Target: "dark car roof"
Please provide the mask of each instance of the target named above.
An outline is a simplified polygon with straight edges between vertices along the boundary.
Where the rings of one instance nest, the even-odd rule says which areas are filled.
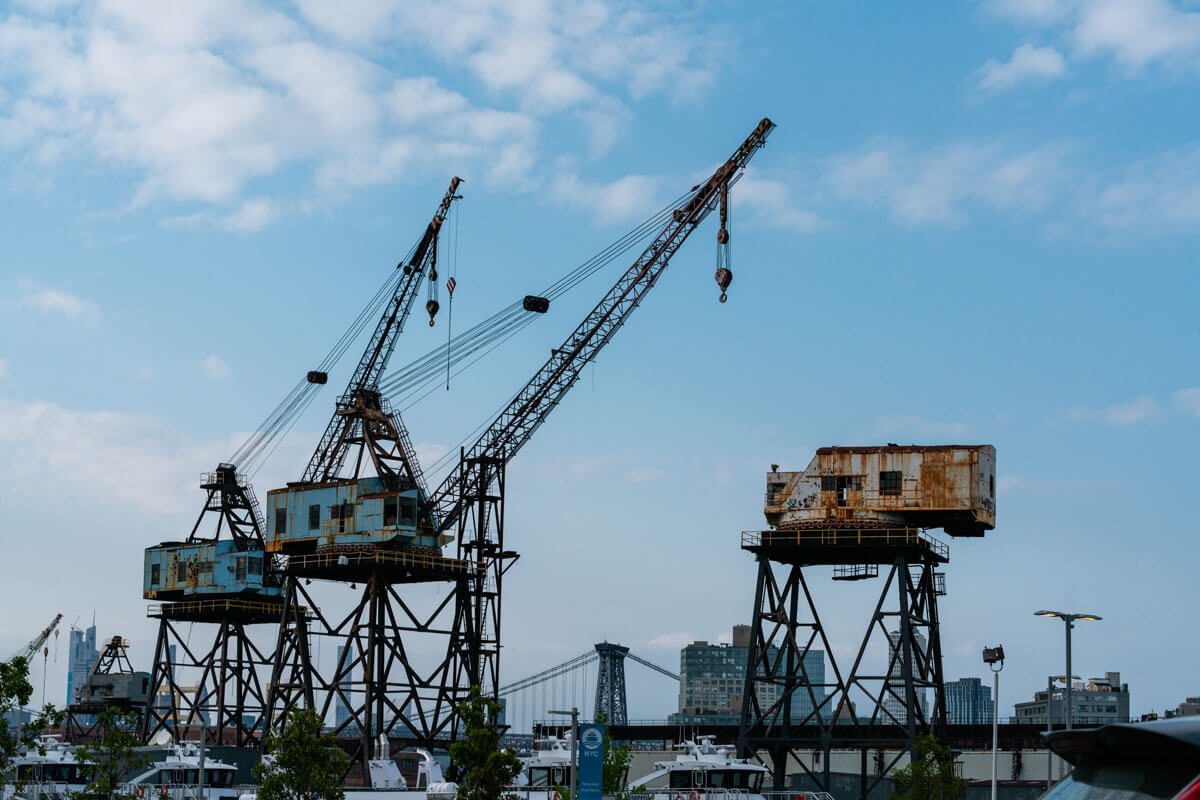
[[[1200,717],[1188,717],[1142,723],[1107,725],[1096,728],[1063,730],[1044,735],[1052,751],[1074,765],[1084,761],[1106,761],[1137,758],[1178,761],[1200,765]]]

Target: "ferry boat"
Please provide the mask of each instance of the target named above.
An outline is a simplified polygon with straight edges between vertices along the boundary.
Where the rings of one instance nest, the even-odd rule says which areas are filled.
[[[682,751],[673,761],[655,762],[655,771],[628,783],[634,793],[644,793],[652,800],[725,800],[731,796],[749,800],[763,800],[762,785],[768,771],[766,767],[733,757],[733,747],[714,745],[714,736],[703,736],[676,745],[676,749]]]
[[[526,800],[555,800],[555,791],[561,787],[568,787],[572,786],[571,767],[571,737],[569,733],[564,739],[553,735],[535,741],[533,756],[522,757],[523,767],[522,771],[506,789],[506,794],[514,794]]]
[[[237,793],[235,789],[236,767],[212,758],[205,758],[203,790],[199,791],[200,748],[197,743],[186,742],[173,746],[123,785],[123,790],[136,797],[157,800],[235,800]],[[25,784],[19,794],[14,792],[11,778],[5,782],[3,796],[23,800],[65,800],[75,793],[84,791],[88,783],[88,764],[77,759],[77,747],[63,741],[57,736],[48,735],[39,739],[44,753],[32,750],[14,760],[15,778]]]

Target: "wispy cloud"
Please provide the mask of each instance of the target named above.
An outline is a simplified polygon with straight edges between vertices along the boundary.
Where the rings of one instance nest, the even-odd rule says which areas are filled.
[[[606,149],[629,127],[626,102],[658,93],[680,101],[710,82],[712,38],[696,28],[687,9],[635,9],[607,0],[586,4],[514,4],[496,0],[353,0],[335,7],[307,0],[294,9],[231,0],[175,6],[103,0],[79,7],[27,5],[0,18],[0,90],[7,98],[0,119],[0,144],[43,173],[83,158],[137,175],[128,206],[171,206],[167,219],[240,231],[254,231],[289,213],[304,212],[366,186],[392,182],[448,159],[511,187],[545,179],[542,119],[574,120],[581,134],[561,140],[572,154],[585,142],[592,156]],[[431,75],[412,72],[411,64],[443,65],[449,76],[466,75],[483,87],[481,100],[455,92]],[[264,196],[247,191],[282,173],[308,179],[308,189]]]
[[[682,648],[696,641],[691,633],[683,632],[671,632],[662,634],[649,640],[648,645],[653,648],[677,650]]]
[[[201,368],[206,377],[212,380],[223,380],[228,378],[231,374],[231,370],[225,361],[215,354],[208,356],[201,361]]]
[[[1103,407],[1080,406],[1069,411],[1066,416],[1067,422],[1099,422],[1110,425],[1121,426],[1159,420],[1163,417],[1163,408],[1153,396],[1145,395],[1129,401]]]
[[[974,429],[965,422],[957,421],[945,421],[931,420],[916,414],[910,414],[893,417],[881,417],[877,422],[877,435],[886,436],[890,435],[941,436],[966,436],[972,433]]]
[[[1153,63],[1195,65],[1200,64],[1200,14],[1168,0],[995,0],[990,6],[994,12],[1019,24],[1041,29],[1059,37],[1066,48],[1079,58],[1109,58],[1132,74]]]
[[[1179,390],[1173,393],[1171,400],[1173,408],[1182,413],[1200,419],[1200,387],[1192,387]]]
[[[981,208],[1028,215],[1047,207],[1064,170],[1066,148],[1059,144],[1026,151],[1014,150],[995,143],[957,143],[931,150],[919,150],[898,142],[883,142],[832,158],[825,179],[835,196],[847,202],[886,209],[895,221],[908,225],[959,224],[967,221],[970,209]]]
[[[1066,65],[1063,56],[1052,47],[1038,47],[1027,43],[1019,46],[1007,62],[990,60],[984,64],[979,73],[978,85],[981,89],[993,91],[1007,89],[1019,84],[1034,81],[1044,81],[1060,77],[1066,72]]]
[[[100,310],[94,303],[63,291],[47,287],[28,279],[19,279],[18,284],[21,290],[21,295],[15,303],[19,307],[63,316],[71,320],[89,323],[94,323],[100,320]]]

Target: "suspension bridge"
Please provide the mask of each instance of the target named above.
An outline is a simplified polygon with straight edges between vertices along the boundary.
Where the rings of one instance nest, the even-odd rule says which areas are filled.
[[[620,644],[604,642],[595,645],[593,649],[540,672],[501,687],[498,694],[505,704],[506,720],[514,731],[531,732],[535,721],[546,720],[549,709],[578,707],[586,720],[589,707],[595,715],[604,714],[608,722],[614,725],[627,725],[628,718],[624,662],[627,658],[657,674],[679,683],[680,675],[639,656]]]

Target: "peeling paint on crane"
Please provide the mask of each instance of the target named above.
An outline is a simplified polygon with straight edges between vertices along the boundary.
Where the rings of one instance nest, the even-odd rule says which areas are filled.
[[[779,527],[858,523],[893,524],[926,528],[942,528],[952,536],[980,536],[995,527],[995,449],[992,445],[888,446],[821,447],[804,472],[774,471],[768,473],[764,513],[770,526]]]

